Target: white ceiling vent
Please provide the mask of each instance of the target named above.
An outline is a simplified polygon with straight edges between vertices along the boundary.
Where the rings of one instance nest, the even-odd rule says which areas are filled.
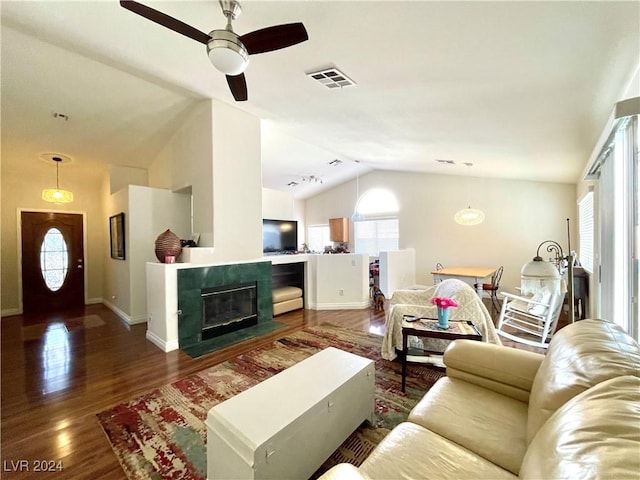
[[[356,85],[356,83],[339,70],[336,68],[329,68],[307,73],[308,76],[314,79],[326,87],[331,89],[338,88],[342,88]]]

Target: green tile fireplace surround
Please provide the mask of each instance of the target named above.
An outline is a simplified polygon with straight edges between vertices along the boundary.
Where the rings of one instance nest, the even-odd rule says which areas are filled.
[[[238,343],[248,339],[257,337],[282,327],[282,324],[273,320],[272,285],[272,265],[270,261],[178,269],[177,274],[178,308],[181,312],[178,322],[178,333],[179,347],[188,354],[194,357]],[[202,289],[219,287],[244,283],[256,282],[257,288],[257,312],[258,324],[206,340],[201,340],[203,301],[201,295]]]

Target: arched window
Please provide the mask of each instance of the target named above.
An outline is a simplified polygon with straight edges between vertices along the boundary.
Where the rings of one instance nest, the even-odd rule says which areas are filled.
[[[363,219],[354,221],[355,253],[365,253],[375,257],[379,256],[379,251],[390,251],[399,249],[399,225],[397,215],[399,208],[397,199],[391,191],[380,188],[376,188],[367,191],[359,198],[356,207],[356,211]]]
[[[396,214],[399,209],[398,202],[394,194],[388,190],[380,188],[375,188],[364,192],[358,200],[356,208],[356,212],[364,216],[378,216],[383,215]]]

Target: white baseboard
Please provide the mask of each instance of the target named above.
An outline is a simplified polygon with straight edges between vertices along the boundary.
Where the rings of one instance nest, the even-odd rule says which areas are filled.
[[[85,300],[85,304],[87,305],[92,304],[96,304],[105,303],[103,299],[99,297],[95,298],[90,298]]]
[[[370,308],[370,300],[360,302],[338,303],[310,303],[309,308],[313,310],[342,310],[357,309]]]
[[[148,318],[146,314],[141,314],[143,315],[131,316],[129,318],[129,324],[134,325],[134,324],[138,324],[147,323]]]
[[[21,308],[14,308],[12,309],[6,309],[1,311],[0,316],[3,317],[8,316],[19,315],[23,313]]]
[[[132,318],[125,312],[115,305],[108,301],[103,299],[103,302],[102,302],[105,306],[111,310],[119,317],[128,325],[131,325],[135,323],[133,321],[132,323]]]
[[[177,340],[169,342],[165,341],[156,335],[152,331],[147,330],[146,335],[147,340],[148,340],[165,352],[168,352],[179,349],[179,345]]]

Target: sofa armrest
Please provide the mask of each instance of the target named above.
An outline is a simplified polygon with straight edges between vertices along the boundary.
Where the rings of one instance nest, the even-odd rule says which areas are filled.
[[[322,475],[318,480],[367,480],[370,478],[365,475],[356,467],[350,464],[346,463],[343,463],[336,465]]]
[[[458,378],[511,397],[527,403],[533,382],[544,355],[504,346],[468,340],[456,340],[449,345],[444,354],[447,377]]]

